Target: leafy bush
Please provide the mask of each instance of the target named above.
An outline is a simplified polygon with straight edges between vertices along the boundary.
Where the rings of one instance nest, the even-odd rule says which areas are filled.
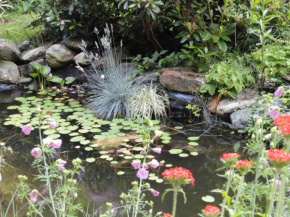
[[[253,57],[255,67],[259,70],[261,70],[262,64],[263,61],[263,66],[265,74],[266,77],[271,80],[271,78],[280,77],[289,73],[290,69],[290,46],[284,46],[277,44],[271,44],[265,46],[263,52],[263,58],[262,60],[261,49],[255,52],[251,53],[252,59]]]
[[[252,84],[256,81],[255,80],[251,72],[252,72],[251,68],[244,65],[241,61],[235,60],[237,57],[233,56],[228,59],[228,61],[224,61],[214,64],[211,68],[205,80],[207,84],[203,85],[201,89],[203,93],[207,92],[211,95],[214,95],[217,91],[219,94],[219,98],[223,95],[228,96],[235,99],[237,93],[240,93],[243,89],[243,88]]]

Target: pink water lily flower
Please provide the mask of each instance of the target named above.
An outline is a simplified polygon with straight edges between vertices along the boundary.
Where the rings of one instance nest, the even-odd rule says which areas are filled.
[[[37,200],[39,192],[35,189],[33,190],[29,193],[30,201],[34,202],[33,203],[37,202]]]
[[[161,154],[162,150],[163,149],[157,147],[153,149],[154,152],[158,154]]]
[[[36,112],[40,112],[41,110],[40,106],[38,105],[35,109]]]
[[[59,170],[61,171],[65,170],[65,167],[64,167],[67,162],[61,159],[58,159],[56,162]]]
[[[157,191],[153,189],[152,188],[151,192],[154,197],[155,197],[159,196],[160,192]]]
[[[22,130],[22,131],[25,135],[29,135],[31,133],[32,127],[30,124],[26,124],[28,125],[23,125]]]
[[[34,148],[31,150],[31,155],[35,158],[40,158],[42,154],[42,149],[38,147]]]
[[[57,125],[55,120],[51,118],[49,118],[47,119],[50,125],[51,130],[52,129],[56,128]]]
[[[151,163],[150,161],[149,164],[150,166],[155,169],[155,168],[159,167],[159,163],[156,159],[152,159]]]
[[[149,171],[148,171],[144,168],[140,168],[137,173],[137,177],[142,180],[145,179],[147,179],[149,175]]]
[[[54,148],[55,149],[60,148],[62,144],[62,140],[60,139],[55,139],[57,140],[52,140],[50,144],[48,144],[48,147]]]
[[[60,22],[61,25],[64,25],[65,23],[64,19],[63,21],[62,19]]]

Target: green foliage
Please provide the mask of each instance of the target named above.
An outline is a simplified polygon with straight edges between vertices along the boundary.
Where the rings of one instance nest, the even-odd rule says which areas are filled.
[[[250,85],[254,83],[255,81],[254,77],[253,77],[251,68],[244,65],[241,61],[235,60],[238,57],[234,56],[228,59],[228,61],[224,61],[214,64],[211,68],[208,75],[207,75],[205,80],[207,84],[203,85],[200,91],[204,93],[208,92],[210,95],[214,95],[217,91],[219,93],[219,97],[223,96],[227,96],[231,98],[235,98],[237,93],[240,93],[245,87]]]
[[[290,69],[290,47],[286,45],[285,46],[278,44],[269,44],[264,47],[263,54],[263,58],[261,53],[262,51],[261,49],[255,52],[251,52],[252,59],[253,57],[255,67],[260,71],[262,66],[262,62],[263,60],[263,65],[264,71],[266,78],[270,80],[273,78],[278,78],[289,73]]]
[[[163,49],[160,53],[156,51],[152,54],[151,58],[147,57],[142,58],[140,54],[136,56],[133,60],[133,62],[136,66],[136,68],[132,73],[132,77],[136,77],[138,75],[142,75],[147,71],[153,71],[157,69],[159,69],[163,67],[169,67],[176,66],[180,64],[181,60],[175,52],[171,53],[170,55],[164,56],[168,51]]]
[[[196,105],[192,104],[188,104],[186,107],[186,109],[190,110],[190,111],[193,116],[198,117],[200,116],[201,109]]]

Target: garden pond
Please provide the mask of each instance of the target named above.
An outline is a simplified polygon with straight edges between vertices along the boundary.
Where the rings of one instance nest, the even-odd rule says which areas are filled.
[[[137,180],[136,172],[130,164],[132,159],[140,157],[141,147],[133,147],[140,141],[136,129],[136,123],[119,119],[112,121],[97,120],[76,100],[68,96],[36,96],[17,90],[0,92],[0,131],[2,146],[1,152],[4,159],[2,166],[1,198],[4,208],[9,202],[19,174],[26,175],[32,182],[35,172],[31,165],[33,159],[30,153],[32,148],[39,143],[38,131],[34,129],[30,135],[26,136],[21,132],[21,128],[15,126],[34,121],[33,116],[34,108],[39,104],[48,114],[53,116],[60,125],[56,130],[44,129],[43,134],[62,139],[62,146],[56,153],[68,162],[77,157],[82,158],[85,171],[78,176],[80,190],[77,199],[88,209],[88,213],[92,216],[98,216],[106,207],[106,202],[112,202],[114,207],[121,206],[119,194],[127,191],[132,187],[131,182]],[[233,151],[234,144],[243,142],[243,138],[219,126],[207,126],[203,124],[189,124],[184,120],[168,119],[163,124],[155,121],[156,129],[160,129],[166,133],[155,144],[162,148],[162,153],[149,155],[161,162],[163,166],[154,170],[154,175],[149,177],[150,186],[160,192],[159,197],[154,197],[148,192],[147,200],[154,200],[154,213],[161,211],[166,212],[171,212],[172,206],[172,195],[168,194],[162,203],[161,195],[169,186],[163,182],[161,174],[167,167],[174,166],[183,167],[191,171],[195,180],[195,186],[189,185],[184,187],[188,200],[185,205],[181,194],[178,199],[177,217],[194,217],[198,215],[208,202],[215,205],[221,203],[221,195],[210,191],[220,188],[225,181],[225,178],[220,177],[216,171],[222,164],[220,158],[223,153]],[[112,146],[119,142],[120,137],[122,142],[117,150]],[[42,189],[41,184],[35,183],[35,188]],[[102,149],[107,143],[111,148]],[[18,216],[25,216],[25,210]]]

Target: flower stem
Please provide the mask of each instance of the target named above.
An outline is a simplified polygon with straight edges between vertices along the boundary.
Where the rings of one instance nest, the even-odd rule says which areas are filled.
[[[239,186],[235,202],[234,209],[234,213],[237,214],[237,210],[239,202],[239,200],[241,193],[243,189],[244,180],[245,176],[243,174],[242,179]]]
[[[138,192],[136,204],[135,208],[133,212],[134,215],[132,216],[137,217],[138,213],[138,209],[140,197],[142,184],[142,179],[140,179],[139,184]]]
[[[267,216],[271,216],[272,210],[274,203],[274,199],[276,191],[276,183],[278,175],[278,173],[277,169],[275,170],[274,179],[270,193],[270,199],[268,208],[267,212]]]
[[[284,214],[284,206],[285,192],[286,176],[286,172],[284,168],[282,171],[282,176],[280,189],[279,194],[277,205],[276,217],[282,217]],[[288,169],[287,166],[286,168]]]
[[[228,171],[227,183],[226,190],[226,194],[228,195],[229,190],[232,177],[233,169],[234,168],[230,168]],[[225,210],[226,198],[224,198],[222,203],[222,207],[221,216],[223,217],[225,212]]]
[[[178,192],[178,188],[174,187],[173,201],[173,205],[172,216],[175,217],[176,215],[177,200]]]
[[[45,173],[47,185],[52,205],[52,210],[55,217],[57,217],[57,213],[55,207],[52,191],[50,183],[50,181],[48,167],[46,160],[46,157],[44,152],[43,154],[43,160],[45,169]],[[41,126],[40,127],[41,123],[41,117],[40,115],[39,122],[39,136],[42,149],[42,150],[46,150],[45,149],[44,145],[42,141]]]

